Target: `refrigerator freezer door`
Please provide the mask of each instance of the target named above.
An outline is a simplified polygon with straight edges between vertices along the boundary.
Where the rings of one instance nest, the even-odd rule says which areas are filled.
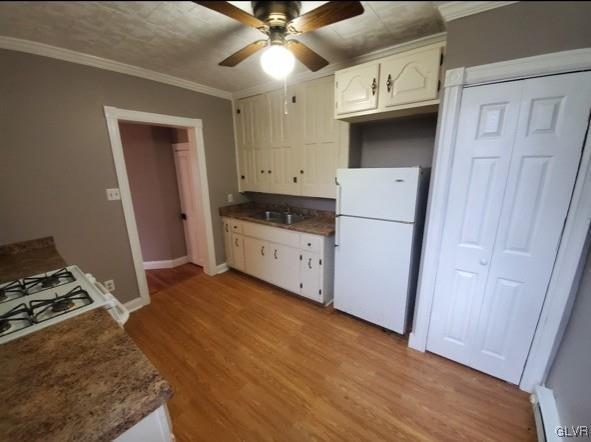
[[[406,331],[411,248],[414,225],[394,222],[341,216],[339,220],[340,239],[339,246],[335,248],[335,270],[334,303],[335,308],[402,334]]]
[[[369,218],[407,222],[414,222],[420,167],[410,168],[376,168],[354,169],[338,169],[337,173],[338,191],[337,214]]]

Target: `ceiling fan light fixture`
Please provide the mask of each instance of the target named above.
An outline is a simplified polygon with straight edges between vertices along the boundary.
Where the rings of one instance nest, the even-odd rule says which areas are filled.
[[[295,64],[295,56],[283,45],[274,44],[265,49],[260,59],[262,68],[265,73],[277,80],[281,80],[285,78],[293,71]]]

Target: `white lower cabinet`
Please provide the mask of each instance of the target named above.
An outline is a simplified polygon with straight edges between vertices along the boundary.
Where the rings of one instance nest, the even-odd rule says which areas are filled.
[[[322,263],[322,259],[319,254],[307,252],[301,252],[300,271],[301,280],[300,291],[301,295],[313,300],[318,301],[322,300],[322,287],[321,283],[322,279],[321,267]]]
[[[226,264],[230,265],[229,266],[237,269],[243,271],[245,270],[244,237],[240,234],[232,233],[230,237],[231,242],[232,254],[231,262]],[[224,240],[226,241],[228,237],[224,236]],[[225,248],[228,249],[227,245]]]
[[[227,257],[226,261],[229,266],[289,291],[324,304],[331,302],[333,298],[332,288],[333,284],[334,238],[295,232],[280,228],[227,218],[223,218],[224,238]],[[243,233],[227,235],[226,226],[230,229],[238,230]]]

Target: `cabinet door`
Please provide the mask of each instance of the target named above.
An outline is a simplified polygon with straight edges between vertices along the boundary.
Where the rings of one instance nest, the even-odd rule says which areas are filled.
[[[271,171],[270,152],[270,118],[269,103],[265,94],[253,97],[254,103],[253,109],[254,111],[254,159],[256,171],[255,176],[254,190],[262,192],[269,192]]]
[[[272,253],[271,266],[271,282],[276,285],[294,293],[299,293],[299,286],[300,280],[298,271],[296,271],[300,263],[299,258],[300,254],[299,250],[295,248],[277,244],[269,243],[270,251]]]
[[[232,237],[232,259],[233,267],[241,271],[245,271],[245,264],[244,241],[244,236],[237,234],[232,234],[231,239]]]
[[[295,87],[290,87],[286,93],[282,90],[274,91],[266,94],[268,102],[270,117],[270,152],[269,191],[273,193],[297,195],[299,191],[299,186],[296,178],[298,173],[297,150],[299,135],[298,127],[299,119]]]
[[[392,107],[417,102],[437,99],[442,47],[437,47],[405,56],[395,55],[383,61],[381,65],[380,102],[380,107]]]
[[[239,100],[236,108],[237,112],[235,115],[236,119],[237,139],[237,153],[239,178],[239,191],[255,191],[255,179],[256,175],[255,160],[255,116],[254,97]]]
[[[365,65],[337,72],[335,80],[336,100],[336,114],[339,115],[350,113],[376,109],[378,106],[378,91],[380,66],[377,62],[373,64]]]
[[[301,255],[302,258],[300,262],[300,294],[310,299],[321,302],[322,300],[322,295],[321,290],[322,284],[320,260],[321,256],[318,254],[306,252],[302,252]]]
[[[227,218],[223,218],[223,229],[224,247],[226,259],[226,263],[228,266],[233,267],[233,250],[232,235],[230,226],[230,222]]]
[[[270,282],[270,267],[271,263],[269,258],[272,257],[272,251],[267,241],[265,241],[248,237],[244,237],[245,272],[256,277]]]
[[[336,170],[339,166],[340,144],[340,131],[346,123],[335,120],[332,110],[332,105],[334,98],[334,90],[332,84],[332,77],[326,77],[321,79],[308,82],[302,85],[302,128],[301,167],[299,176],[301,181],[301,193],[306,196],[332,198],[336,198],[336,187],[335,182]]]

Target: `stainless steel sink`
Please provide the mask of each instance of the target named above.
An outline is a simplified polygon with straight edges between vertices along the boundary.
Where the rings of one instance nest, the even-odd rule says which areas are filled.
[[[305,217],[301,215],[286,212],[264,211],[265,212],[260,212],[253,215],[254,218],[271,222],[287,225],[291,225],[301,221],[305,219]]]
[[[265,212],[260,212],[256,214],[252,217],[263,220],[270,221],[278,222],[281,218],[282,214],[280,212],[268,211],[263,211]]]

